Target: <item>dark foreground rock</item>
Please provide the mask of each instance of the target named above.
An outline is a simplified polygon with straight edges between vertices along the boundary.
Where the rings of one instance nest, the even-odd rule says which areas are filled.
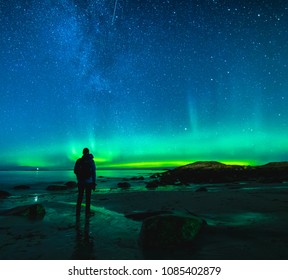
[[[0,190],[0,199],[3,198],[7,198],[8,197],[12,195],[9,193],[10,192]]]
[[[262,183],[280,183],[288,180],[288,162],[269,163],[269,164],[258,166],[227,165],[219,162],[211,161],[205,162],[197,162],[176,168],[163,173],[159,180],[159,184],[164,185],[174,185],[180,182],[183,184],[198,183],[227,183],[243,181],[252,181]]]
[[[140,181],[144,180],[144,177],[142,176],[136,177],[138,176],[133,176],[135,177],[131,177],[130,180],[135,181]]]
[[[125,217],[136,221],[142,221],[148,218],[159,215],[168,214],[173,214],[173,212],[171,211],[159,210],[161,211],[154,211],[140,212],[130,213],[125,215]]]
[[[71,189],[72,188],[76,188],[77,187],[77,183],[74,181],[69,181],[65,183],[65,186],[67,186],[67,188]]]
[[[68,186],[66,185],[49,185],[46,189],[49,191],[60,191],[67,190],[68,188]]]
[[[197,189],[196,188],[195,192],[206,192],[209,190],[205,187],[201,187]]]
[[[18,186],[14,186],[13,189],[18,190],[26,190],[30,189],[30,186],[26,185],[16,185]]]
[[[139,242],[143,250],[156,249],[160,249],[175,248],[187,245],[193,241],[199,233],[205,223],[201,218],[192,215],[184,214],[175,214],[166,214],[153,216],[144,220],[142,224],[139,240]]]
[[[155,190],[159,185],[159,181],[155,180],[154,180],[152,181],[151,181],[146,184],[146,188],[151,190]]]
[[[44,218],[46,211],[45,213],[45,208],[40,204],[31,204],[33,205],[28,205],[20,206],[0,212],[0,215],[9,216],[22,216],[31,219],[40,219]]]
[[[120,188],[123,189],[127,189],[131,187],[130,183],[126,182],[120,182],[116,185]]]

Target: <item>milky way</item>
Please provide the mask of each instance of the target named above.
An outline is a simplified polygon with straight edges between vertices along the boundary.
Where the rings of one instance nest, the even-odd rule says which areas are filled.
[[[1,110],[0,139],[1,168],[18,168],[26,166],[46,168],[71,168],[84,147],[88,146],[94,155],[98,167],[140,167],[173,166],[200,160],[212,160],[258,164],[274,161],[288,160],[288,2],[282,1],[167,0],[158,1],[146,0],[62,0],[14,0],[8,1],[0,0],[0,28],[1,32],[0,55],[0,106]]]

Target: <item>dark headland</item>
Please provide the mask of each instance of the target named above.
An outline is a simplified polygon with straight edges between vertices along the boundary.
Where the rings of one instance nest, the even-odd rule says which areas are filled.
[[[282,183],[288,181],[288,162],[273,162],[263,165],[257,166],[229,165],[215,161],[199,161],[194,163],[182,166],[154,176],[154,178],[158,178],[159,185],[191,184],[214,183],[228,183],[243,182],[272,183]]]

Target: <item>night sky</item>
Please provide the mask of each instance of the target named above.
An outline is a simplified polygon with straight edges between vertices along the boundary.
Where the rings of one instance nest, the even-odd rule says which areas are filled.
[[[0,127],[0,167],[72,168],[86,145],[94,155],[98,167],[130,167],[173,166],[200,160],[207,160],[251,164],[262,164],[272,161],[284,161],[288,159],[288,1],[270,0],[117,0],[0,0],[0,108],[1,112]]]

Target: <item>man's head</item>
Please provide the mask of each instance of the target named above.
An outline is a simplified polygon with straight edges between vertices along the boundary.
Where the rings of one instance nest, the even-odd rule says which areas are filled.
[[[89,154],[89,149],[88,148],[84,148],[83,151],[83,155]]]

